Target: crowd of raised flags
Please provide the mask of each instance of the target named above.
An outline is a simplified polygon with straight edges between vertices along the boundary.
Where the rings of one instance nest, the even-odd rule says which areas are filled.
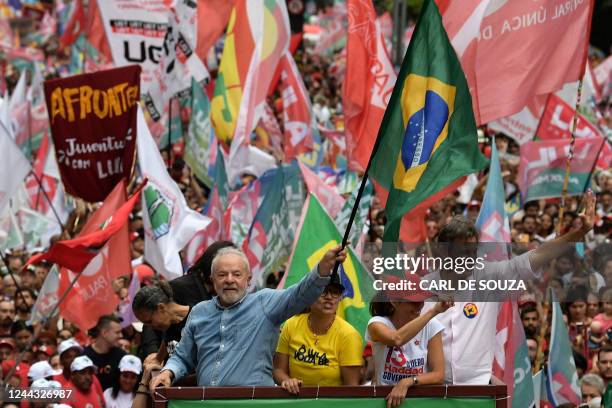
[[[603,264],[589,266],[610,285],[612,196],[610,109],[612,57],[590,56],[588,38],[593,2],[511,2],[426,0],[417,26],[406,30],[410,46],[401,67],[394,66],[389,55],[390,15],[377,13],[371,0],[346,0],[320,10],[308,2],[309,22],[299,29],[292,27],[284,0],[131,1],[97,0],[49,3],[0,0],[0,248],[7,258],[19,258],[33,266],[48,261],[46,279],[39,281],[30,323],[44,326],[54,311],[83,331],[92,328],[100,316],[119,311],[127,323],[135,321],[128,304],[141,282],[133,269],[144,262],[165,280],[179,277],[216,240],[231,240],[247,254],[255,288],[291,286],[311,270],[325,251],[343,240],[353,208],[357,207],[348,238],[351,249],[340,275],[346,291],[338,313],[364,334],[371,286],[367,269],[373,248],[387,242],[421,243],[435,239],[436,232],[452,214],[479,208],[476,222],[482,241],[539,243],[535,235],[551,235],[558,227],[535,232],[523,228],[524,203],[539,200],[538,218],[568,190],[563,202],[571,219],[556,220],[566,231],[576,218],[579,196],[592,186],[598,193],[598,227],[577,250],[582,263],[603,247]],[[538,399],[557,406],[564,402],[580,403],[580,388],[567,329],[558,303],[553,303],[546,369],[534,380],[517,302],[507,302],[487,311],[497,323],[486,342],[495,376],[507,382],[513,408],[530,406]],[[84,121],[79,129],[55,124],[47,90],[55,83],[44,79],[67,78],[81,84],[70,107],[85,115],[87,95],[93,95],[94,113],[103,99],[137,125],[128,130],[134,153],[125,156],[113,191],[84,162],[73,160],[69,165],[93,178],[84,179],[68,172],[65,149],[55,150],[62,140],[81,140],[86,125],[94,132],[115,132],[116,127]],[[132,112],[118,94],[87,94],[83,87],[109,86],[103,79],[111,68],[140,65],[140,101]],[[108,190],[102,205],[84,201],[72,184],[95,194]],[[27,34],[14,28],[20,20],[28,22]],[[115,282],[122,279],[125,296],[120,300]],[[102,147],[93,147],[89,154],[100,158]],[[369,179],[360,191],[365,171]]]

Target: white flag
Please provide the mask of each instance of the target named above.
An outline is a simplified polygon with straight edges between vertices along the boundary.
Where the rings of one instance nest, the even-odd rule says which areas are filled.
[[[145,231],[145,259],[160,273],[168,280],[182,275],[183,271],[179,253],[193,237],[197,232],[205,228],[211,222],[209,218],[190,209],[180,189],[167,172],[166,167],[155,142],[147,126],[142,110],[138,109],[138,134],[137,140],[138,152],[138,158],[142,176],[148,178],[148,184],[142,191],[143,220]]]
[[[0,174],[3,174],[0,178],[0,214],[2,214],[4,209],[12,195],[21,184],[25,177],[31,169],[30,164],[21,151],[12,139],[7,129],[0,123]]]
[[[57,315],[59,308],[55,309],[59,300],[60,294],[58,294],[59,284],[59,273],[57,265],[54,265],[48,274],[44,282],[32,311],[30,320],[27,322],[30,324],[34,324],[39,322],[43,322],[52,317],[51,312],[54,311],[53,315]]]

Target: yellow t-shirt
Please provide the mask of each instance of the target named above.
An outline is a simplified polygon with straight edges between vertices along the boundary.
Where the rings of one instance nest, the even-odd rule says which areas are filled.
[[[276,352],[289,355],[289,377],[301,379],[305,386],[319,385],[324,386],[340,386],[342,383],[340,366],[362,366],[362,353],[363,349],[362,340],[356,329],[337,315],[334,322],[326,334],[315,337],[308,325],[308,313],[294,316],[285,322],[282,330]]]

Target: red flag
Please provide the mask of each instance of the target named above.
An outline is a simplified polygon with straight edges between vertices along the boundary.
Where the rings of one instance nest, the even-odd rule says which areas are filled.
[[[197,10],[197,30],[196,53],[202,61],[206,61],[209,50],[218,40],[225,30],[229,20],[231,12],[235,2],[234,0],[199,0]]]
[[[100,52],[100,54],[104,56],[106,61],[112,61],[112,54],[110,48],[104,29],[103,21],[98,7],[97,0],[90,0],[88,8],[87,23],[88,30],[87,31],[87,38],[90,44]]]
[[[434,203],[443,199],[447,195],[459,188],[465,181],[466,177],[461,177],[439,192],[427,198],[403,217],[401,222],[400,233],[400,240],[407,243],[422,243],[426,241],[427,237],[427,230],[425,220],[427,211]]]
[[[88,222],[78,238],[56,242],[47,252],[31,257],[27,262],[25,266],[46,260],[76,272],[82,271],[100,252],[104,245],[127,224],[128,218],[134,206],[140,198],[139,194],[146,183],[146,178],[129,199],[114,212],[116,195],[111,193],[114,204],[105,202]]]
[[[288,163],[299,155],[313,150],[314,146],[312,135],[312,111],[309,96],[300,74],[291,54],[288,51],[281,59],[279,65],[281,69],[281,79],[282,83],[281,92],[283,101],[284,119],[284,142],[285,159]]]
[[[570,138],[575,109],[568,104],[559,97],[551,93],[548,99],[543,115],[536,133],[542,140],[565,139]],[[592,138],[603,139],[603,137],[596,127],[592,124],[582,115],[578,113],[575,136],[579,138]],[[601,168],[608,169],[612,162],[612,149],[607,141],[604,140],[604,144],[598,157],[596,165]]]
[[[73,6],[74,8],[69,20],[64,29],[64,32],[60,38],[60,44],[62,48],[68,47],[74,43],[77,39],[80,34],[84,31],[86,24],[86,20],[82,2],[82,0],[76,0]]]
[[[376,15],[371,0],[348,0],[348,30],[347,43],[346,74],[343,91],[343,99],[347,145],[347,157],[349,161],[349,168],[356,170],[365,170],[377,136],[379,127],[394,86],[396,76],[386,51],[383,38],[376,20]]]
[[[508,395],[512,396],[514,389],[514,355],[518,347],[517,341],[521,337],[515,332],[524,330],[522,326],[518,326],[514,323],[521,320],[513,315],[518,312],[515,305],[512,301],[508,300],[503,303],[499,310],[496,328],[496,350],[495,357],[493,361],[493,374],[507,384],[508,388]]]

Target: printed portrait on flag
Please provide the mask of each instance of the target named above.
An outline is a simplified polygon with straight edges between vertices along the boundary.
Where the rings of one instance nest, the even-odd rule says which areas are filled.
[[[140,66],[131,66],[47,81],[44,85],[52,136],[61,177],[67,192],[90,202],[102,201],[123,177],[129,179],[134,158],[136,134],[136,110],[140,95]]]

